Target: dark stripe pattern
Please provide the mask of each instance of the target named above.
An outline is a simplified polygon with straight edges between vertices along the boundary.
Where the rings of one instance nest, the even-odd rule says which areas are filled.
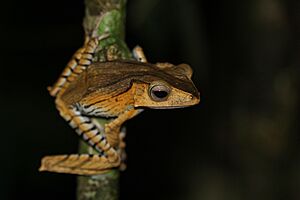
[[[97,38],[93,38],[87,43],[85,47],[80,49],[74,54],[72,58],[69,62],[59,78],[55,84],[50,90],[50,94],[53,96],[57,96],[61,90],[62,88],[66,88],[68,84],[65,84],[71,82],[76,79],[77,76],[79,75],[92,63],[93,55],[98,44],[98,40]]]
[[[77,107],[73,106],[70,110],[70,114],[71,114],[70,118],[68,121],[69,125],[71,126],[84,141],[88,143],[97,150],[100,154],[104,154],[102,149],[99,147],[107,145],[107,141],[105,137],[99,130],[93,122],[87,117],[81,115],[81,113]]]

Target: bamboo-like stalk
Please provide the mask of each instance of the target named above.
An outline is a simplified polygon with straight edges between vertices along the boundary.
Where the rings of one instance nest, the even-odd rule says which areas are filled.
[[[131,54],[124,41],[125,23],[125,10],[126,0],[85,0],[86,11],[85,12],[85,17],[83,25],[87,37],[96,37],[107,33],[109,37],[100,42],[95,55],[95,61],[103,61],[115,59],[127,59],[131,57]],[[104,174],[93,176],[78,176],[77,199],[80,200],[117,200],[119,196],[119,169],[113,169]],[[82,142],[81,141],[79,151],[81,153],[98,153],[92,150],[89,146]],[[103,125],[109,121],[105,119],[96,119]]]

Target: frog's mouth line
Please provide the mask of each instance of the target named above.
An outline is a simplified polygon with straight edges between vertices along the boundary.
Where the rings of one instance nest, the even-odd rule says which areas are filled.
[[[171,109],[175,109],[189,107],[194,105],[185,105],[183,106],[163,106],[159,107],[158,105],[158,107],[154,106],[153,107],[149,106],[143,106],[138,108],[141,108],[156,109],[158,110],[162,109],[160,110],[164,109],[163,110]]]

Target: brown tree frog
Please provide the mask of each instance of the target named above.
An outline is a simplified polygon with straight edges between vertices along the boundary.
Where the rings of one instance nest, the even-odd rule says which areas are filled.
[[[41,171],[48,171],[88,175],[96,174],[100,174],[112,168],[119,167],[121,163],[121,155],[120,151],[124,147],[123,136],[120,132],[121,125],[127,120],[137,115],[145,108],[163,109],[172,108],[179,108],[198,104],[200,100],[199,93],[191,80],[192,70],[189,65],[185,64],[175,65],[167,63],[158,63],[154,64],[148,63],[144,54],[141,48],[137,47],[133,50],[133,54],[136,60],[116,60],[104,62],[93,62],[93,55],[99,43],[104,38],[93,38],[86,42],[84,47],[78,50],[70,61],[53,87],[49,88],[50,93],[55,99],[56,106],[60,114],[69,124],[76,131],[78,135],[99,153],[98,155],[91,155],[85,154],[79,155],[75,154],[69,155],[47,156],[42,159]],[[102,117],[113,119],[103,129],[98,122],[93,118]]]

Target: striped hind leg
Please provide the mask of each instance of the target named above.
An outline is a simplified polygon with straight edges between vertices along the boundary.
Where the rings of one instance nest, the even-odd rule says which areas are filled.
[[[89,118],[82,115],[79,109],[75,106],[67,107],[62,100],[58,98],[56,101],[57,107],[59,111],[61,116],[67,121],[72,128],[74,128],[80,137],[91,146],[95,148],[99,153],[99,155],[95,155],[92,160],[89,156],[89,160],[86,155],[59,156],[48,156],[42,159],[42,165],[40,169],[43,171],[47,171],[77,174],[92,173],[101,173],[101,171],[120,166],[121,159],[117,151],[108,143],[105,135],[99,131],[96,124]],[[92,172],[85,172],[90,169]]]
[[[84,47],[83,47],[76,51],[71,60],[70,60],[65,68],[57,81],[54,85],[53,87],[48,87],[51,96],[56,96],[60,93],[64,93],[63,92],[73,80],[75,80],[77,76],[85,70],[92,62],[94,55],[95,51],[98,46],[99,41],[100,41],[108,37],[108,35],[103,35],[103,36],[95,38],[91,38],[90,40],[85,43]]]
[[[68,77],[72,74],[74,69],[77,67],[78,63],[78,62],[82,56],[83,53],[85,49],[83,48],[79,48],[72,57],[63,71],[59,78],[56,82],[52,87],[48,87],[48,89],[50,93],[51,96],[56,96],[64,85],[66,84],[67,80]]]
[[[89,117],[85,116],[83,116],[79,109],[75,106],[66,106],[64,102],[59,97],[56,101],[57,109],[59,110],[60,114],[69,124],[77,133],[81,138],[91,146],[97,150],[100,154],[103,154],[108,157],[108,159],[112,162],[116,162],[114,161],[119,160],[119,156],[115,150],[110,144],[104,134],[100,132],[99,128],[97,128],[97,124],[94,123]]]

